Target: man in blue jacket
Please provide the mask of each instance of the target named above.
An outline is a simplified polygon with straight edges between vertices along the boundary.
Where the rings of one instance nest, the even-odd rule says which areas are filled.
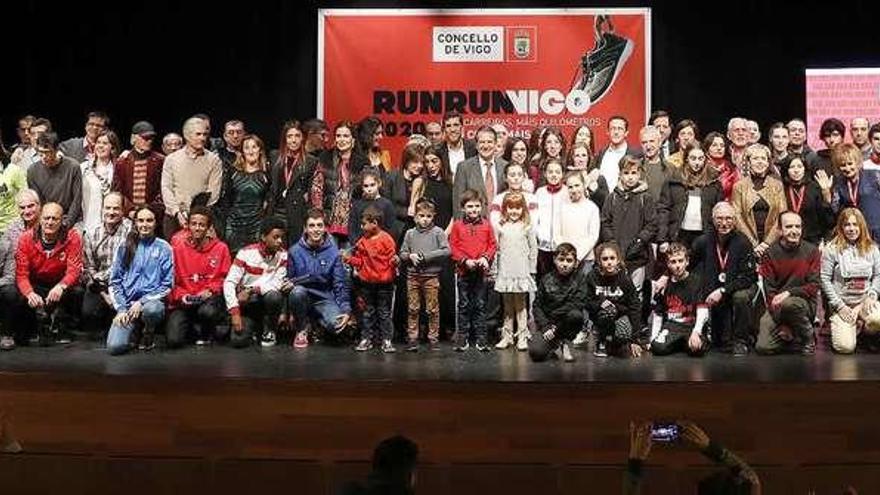
[[[308,347],[308,334],[306,322],[311,318],[315,318],[324,329],[340,333],[348,326],[351,320],[350,289],[348,280],[339,251],[332,239],[326,232],[324,213],[319,209],[311,209],[308,213],[305,222],[303,237],[288,250],[288,278],[295,284],[289,295],[289,307],[294,319],[294,328],[296,332],[294,347],[303,348]]]

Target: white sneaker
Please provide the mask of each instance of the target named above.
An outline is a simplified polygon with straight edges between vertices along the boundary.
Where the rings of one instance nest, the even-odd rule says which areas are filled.
[[[507,349],[509,347],[514,343],[509,333],[505,332],[501,340],[496,344],[495,348],[501,350]]]
[[[263,335],[261,341],[261,347],[273,347],[276,343],[276,337],[274,331],[266,331]]]
[[[586,344],[589,336],[587,331],[581,330],[576,336],[572,342],[572,346],[578,347],[582,346]]]
[[[561,348],[562,346],[562,355],[563,361],[568,362],[574,362],[574,357],[571,351],[570,346],[567,342],[563,342]]]
[[[529,336],[527,332],[523,332],[518,335],[517,342],[517,350],[522,352],[528,350],[528,344]]]

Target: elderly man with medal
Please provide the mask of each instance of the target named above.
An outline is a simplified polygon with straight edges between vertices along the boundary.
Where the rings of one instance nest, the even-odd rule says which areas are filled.
[[[710,307],[710,320],[714,347],[738,356],[747,354],[754,337],[754,304],[758,298],[756,263],[753,250],[747,237],[735,229],[734,209],[730,203],[720,202],[715,205],[712,211],[712,227],[693,242],[691,257],[691,270],[699,273],[706,284],[707,302]]]

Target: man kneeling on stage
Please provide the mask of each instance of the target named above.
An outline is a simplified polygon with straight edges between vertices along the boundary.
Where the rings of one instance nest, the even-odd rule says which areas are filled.
[[[59,343],[69,342],[59,328],[63,315],[68,319],[79,309],[78,302],[68,288],[78,282],[82,271],[82,242],[79,233],[63,224],[63,208],[58,203],[46,203],[42,209],[39,224],[34,228],[23,233],[19,241],[16,253],[16,281],[20,294],[27,302],[27,307],[36,314],[38,339],[41,345],[49,345],[53,340]]]
[[[227,307],[231,315],[231,327],[230,342],[233,347],[242,348],[250,346],[254,339],[258,338],[264,347],[274,346],[276,342],[276,333],[284,302],[284,294],[292,288],[292,283],[285,279],[287,260],[287,253],[284,249],[284,221],[276,217],[267,217],[262,220],[260,227],[261,239],[259,243],[249,245],[239,250],[224,282],[223,289]]]
[[[289,304],[296,330],[295,347],[302,348],[308,345],[307,321],[314,316],[325,330],[334,333],[340,333],[349,325],[351,312],[349,283],[338,248],[326,231],[324,212],[319,209],[310,209],[306,218],[303,237],[289,248],[290,262],[288,268],[288,276],[295,284],[289,296]]]
[[[686,247],[679,243],[672,243],[667,250],[667,267],[669,280],[664,290],[656,295],[651,337],[651,352],[656,355],[666,355],[685,350],[692,356],[702,356],[709,347],[706,324],[709,318],[709,311],[705,299],[702,280],[699,275],[688,271],[689,256]]]
[[[587,295],[586,281],[580,270],[577,270],[578,261],[576,249],[571,243],[561,243],[556,249],[554,256],[554,270],[543,277],[538,285],[536,297],[533,307],[535,321],[538,331],[529,342],[529,354],[533,361],[544,361],[554,349],[560,350],[562,359],[567,362],[575,361],[571,351],[571,341],[584,325],[584,305]]]
[[[821,254],[813,244],[802,240],[802,221],[800,215],[790,211],[780,214],[778,221],[782,236],[769,248],[759,270],[763,278],[768,309],[760,321],[756,351],[765,354],[772,354],[787,348],[809,355],[815,352],[813,320],[820,281]]]
[[[722,202],[716,204],[712,211],[714,230],[702,235],[695,240],[690,258],[693,271],[701,274],[705,284],[706,301],[710,308],[710,319],[714,345],[726,352],[741,356],[748,354],[754,326],[754,304],[758,291],[757,284],[756,263],[752,246],[747,237],[735,229],[735,212],[730,203]]]
[[[224,278],[230,270],[231,260],[229,250],[225,243],[208,235],[213,225],[213,216],[206,206],[193,206],[190,211],[186,229],[180,231],[173,236],[171,243],[174,259],[174,287],[169,298],[171,311],[166,326],[166,342],[169,349],[183,346],[190,336],[194,337],[196,345],[205,345],[213,340],[220,341],[228,336],[228,327],[220,324],[226,317],[223,289]]]

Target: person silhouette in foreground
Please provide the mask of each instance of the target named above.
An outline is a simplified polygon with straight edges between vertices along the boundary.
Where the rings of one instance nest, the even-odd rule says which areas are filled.
[[[704,431],[693,422],[681,420],[676,422],[680,431],[679,443],[695,449],[724,469],[699,481],[697,493],[701,495],[706,494],[716,495],[737,494],[760,495],[762,491],[760,479],[754,470],[743,460],[709,437]],[[650,453],[652,445],[652,422],[630,422],[630,453],[624,477],[623,495],[637,495],[641,493],[642,479],[642,468]]]
[[[365,483],[354,482],[346,485],[341,491],[341,495],[410,495],[415,493],[417,459],[418,455],[418,447],[412,440],[400,435],[396,435],[380,442],[375,449],[372,458],[372,469]]]

